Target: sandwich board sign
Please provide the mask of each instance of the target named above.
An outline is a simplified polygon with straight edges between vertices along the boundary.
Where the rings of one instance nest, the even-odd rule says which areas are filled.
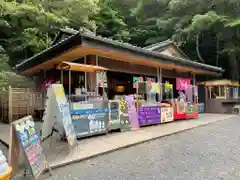
[[[30,172],[34,179],[38,179],[41,174],[48,168],[51,175],[51,171],[42,147],[40,137],[36,129],[35,128],[35,124],[33,120],[32,116],[27,116],[17,121],[16,121],[11,124],[10,135],[9,163],[10,165],[13,169],[13,174],[22,163],[20,155],[21,156],[23,156],[23,162],[30,171]]]
[[[48,94],[48,98],[46,102],[45,113],[43,119],[42,134],[42,138],[43,138],[49,135],[51,130],[55,124],[59,126],[60,133],[66,135],[67,140],[70,147],[73,147],[76,143],[76,136],[74,128],[72,122],[69,103],[67,100],[62,84],[52,84],[48,89],[47,96]]]

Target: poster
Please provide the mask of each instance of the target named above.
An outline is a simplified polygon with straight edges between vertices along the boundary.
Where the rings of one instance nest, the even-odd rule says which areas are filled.
[[[21,149],[24,155],[26,161],[29,167],[30,171],[35,179],[39,176],[40,176],[43,171],[47,168],[48,168],[48,164],[41,145],[40,137],[37,132],[35,128],[35,125],[32,116],[28,116],[16,121],[12,124],[12,125],[18,140],[19,140],[20,146]]]
[[[133,76],[133,88],[137,88],[137,87],[138,82],[143,82],[144,81],[142,76],[138,77],[137,76]]]
[[[173,108],[171,107],[162,107],[161,110],[161,123],[164,123],[173,121]]]
[[[108,87],[107,80],[106,72],[99,72],[95,75],[97,76],[97,81],[98,87],[107,88]]]
[[[189,88],[191,80],[186,78],[176,78],[176,90],[187,90]]]
[[[56,110],[57,108],[56,114],[56,118],[63,126],[65,131],[66,137],[70,146],[74,146],[76,142],[76,136],[72,122],[70,111],[69,103],[68,102],[62,84],[53,84],[52,86],[53,92],[55,96]]]
[[[161,117],[161,111],[159,106],[142,106],[139,110],[139,125],[142,126],[154,124],[156,124],[160,123]]]
[[[129,115],[128,110],[128,105],[126,101],[125,96],[121,96],[120,99],[120,120],[121,130],[123,131],[132,129],[131,128],[131,124]]]
[[[137,116],[137,113],[134,100],[134,95],[129,95],[125,97],[126,99],[126,100],[128,107],[128,113],[131,123],[132,128],[135,129],[139,128],[139,124]]]

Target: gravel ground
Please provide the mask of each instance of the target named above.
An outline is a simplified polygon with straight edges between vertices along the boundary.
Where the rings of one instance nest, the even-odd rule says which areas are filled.
[[[235,180],[240,179],[240,151],[239,147],[240,141],[240,122],[237,118],[233,118],[226,121],[223,121],[177,134],[169,136],[153,141],[115,152],[83,162],[66,166],[62,168],[54,170],[52,178],[43,177],[43,179],[54,180],[131,180]]]

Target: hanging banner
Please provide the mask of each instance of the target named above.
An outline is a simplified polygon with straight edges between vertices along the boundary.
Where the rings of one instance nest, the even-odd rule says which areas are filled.
[[[191,80],[186,78],[176,78],[176,90],[187,90],[189,88]]]
[[[198,98],[198,86],[195,85],[194,88],[194,96],[197,96]]]
[[[106,72],[99,72],[95,75],[97,75],[97,81],[98,87],[107,88],[108,87],[107,83],[107,79]]]
[[[150,93],[160,94],[160,84],[158,83],[152,83],[151,86],[152,84],[151,88]]]
[[[193,103],[193,89],[194,91],[193,86],[190,85],[188,89],[185,91],[186,95],[186,98],[187,102]]]

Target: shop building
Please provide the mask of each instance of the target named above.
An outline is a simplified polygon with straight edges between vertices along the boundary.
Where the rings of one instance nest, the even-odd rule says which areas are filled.
[[[223,69],[216,67],[192,61],[170,40],[162,42],[143,48],[105,38],[100,37],[88,32],[81,32],[68,29],[61,31],[54,41],[51,47],[17,65],[16,70],[22,75],[35,77],[38,81],[38,87],[44,88],[46,84],[59,82],[64,85],[65,92],[71,95],[76,93],[76,89],[83,85],[87,92],[103,96],[105,89],[109,100],[116,99],[117,96],[131,95],[135,98],[138,113],[146,111],[141,109],[148,100],[152,102],[144,109],[149,109],[150,105],[155,108],[160,105],[151,103],[168,103],[174,110],[174,119],[184,119],[197,117],[198,92],[196,84],[196,76],[219,76],[223,73]],[[76,64],[84,64],[105,69],[105,71],[97,74],[90,71],[81,71]],[[68,64],[68,71],[65,71],[58,66],[63,63]],[[148,85],[145,87],[140,84],[152,84],[149,92],[146,90]],[[155,85],[159,86],[159,90],[150,93]],[[151,93],[156,95],[152,99]],[[142,104],[137,101],[146,101]],[[195,113],[190,114],[193,108]],[[144,87],[144,92],[140,87]]]

